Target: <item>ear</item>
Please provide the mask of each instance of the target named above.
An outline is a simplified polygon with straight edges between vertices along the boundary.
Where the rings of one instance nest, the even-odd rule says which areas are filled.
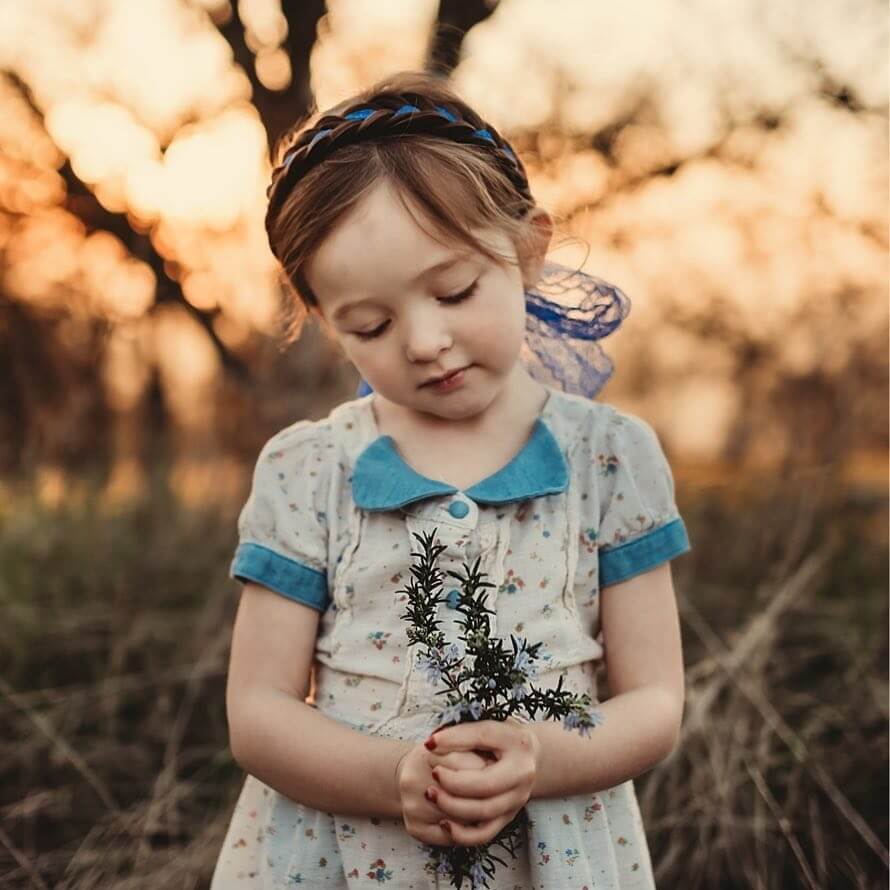
[[[528,235],[518,249],[520,265],[524,286],[528,288],[533,286],[539,280],[553,231],[553,225],[551,217],[543,208],[535,207],[530,212],[527,218],[530,228]]]

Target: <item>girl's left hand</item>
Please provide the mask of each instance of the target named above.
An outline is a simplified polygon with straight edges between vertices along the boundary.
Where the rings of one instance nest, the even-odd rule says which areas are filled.
[[[486,844],[500,832],[526,804],[534,787],[540,763],[541,749],[540,742],[529,724],[508,721],[473,721],[450,726],[437,731],[430,737],[436,743],[428,757],[435,779],[436,805],[447,815],[465,824],[448,821],[451,836],[457,845],[469,846]],[[482,770],[456,770],[445,766],[444,756],[453,751],[471,751],[491,752],[496,759]],[[479,823],[475,828],[469,823]]]

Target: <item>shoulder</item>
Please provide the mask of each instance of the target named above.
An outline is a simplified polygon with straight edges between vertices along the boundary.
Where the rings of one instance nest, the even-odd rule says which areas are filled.
[[[616,449],[650,451],[654,449],[660,450],[660,445],[657,433],[651,424],[643,418],[635,414],[613,407],[603,431],[604,444]]]
[[[339,403],[324,417],[317,419],[301,419],[276,432],[263,445],[257,458],[255,471],[258,476],[279,481],[300,479],[306,484],[315,483],[316,488],[329,482],[339,486],[345,485],[348,481],[346,472],[354,461],[356,452],[361,450],[368,435],[367,408],[366,399],[360,398]]]
[[[254,484],[272,485],[276,489],[292,489],[294,483],[305,489],[325,489],[331,478],[331,467],[337,463],[337,438],[334,432],[330,415],[319,420],[303,419],[294,422],[273,434],[262,446],[256,460],[254,471]]]
[[[613,476],[617,473],[633,477],[637,485],[653,483],[658,479],[672,489],[673,484],[667,458],[658,434],[650,422],[631,412],[611,407],[610,413],[593,441],[594,450],[591,456],[600,469],[602,475]]]
[[[559,393],[551,418],[552,432],[561,443],[569,462],[575,483],[585,493],[595,484],[603,494],[604,489],[614,484],[616,475],[629,473],[635,476],[665,476],[670,474],[665,455],[657,433],[648,421],[637,415],[608,403],[569,393]]]
[[[330,439],[330,418],[319,419],[319,420],[302,419],[294,422],[280,430],[268,439],[263,448],[264,452],[277,449],[284,450],[296,450],[317,444],[321,444]]]
[[[552,402],[547,406],[546,413],[549,419],[576,433],[586,434],[595,428],[602,427],[616,410],[613,406],[607,403],[593,400],[585,396],[556,389],[552,390]]]
[[[275,433],[263,444],[258,457],[257,464],[278,464],[285,465],[297,463],[304,464],[311,461],[321,463],[332,439],[329,423],[325,420],[314,420],[303,419],[293,423]]]
[[[609,447],[616,448],[650,447],[658,442],[658,436],[650,423],[641,417],[628,411],[623,410],[607,402],[595,401],[583,396],[569,393],[561,393],[559,400],[559,413],[565,417],[577,440],[590,442],[593,447],[601,449]]]
[[[548,420],[556,437],[560,440],[567,452],[573,453],[581,459],[603,441],[607,432],[612,426],[618,410],[609,403],[592,400],[586,396],[554,390],[553,403],[548,412]]]
[[[358,420],[357,414],[361,407],[361,400],[355,399],[338,404],[324,417],[317,419],[302,419],[294,422],[277,432],[266,441],[261,450],[260,457],[267,460],[300,461],[311,459],[321,462],[334,459],[344,430],[348,431],[354,428]]]

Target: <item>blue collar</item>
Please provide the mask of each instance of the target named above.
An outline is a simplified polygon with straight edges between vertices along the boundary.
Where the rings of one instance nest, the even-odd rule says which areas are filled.
[[[502,504],[565,491],[568,485],[568,467],[560,447],[546,423],[539,416],[536,420],[531,436],[523,448],[507,465],[463,492],[477,503]],[[362,509],[374,511],[395,509],[425,498],[456,493],[459,489],[446,483],[428,478],[416,472],[402,459],[390,435],[381,435],[363,450],[356,461],[351,480],[353,500]]]

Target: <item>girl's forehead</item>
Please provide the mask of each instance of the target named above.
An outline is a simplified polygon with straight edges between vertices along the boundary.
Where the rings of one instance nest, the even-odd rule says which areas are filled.
[[[429,269],[455,257],[460,257],[465,261],[485,262],[485,257],[465,243],[447,239],[436,233],[432,225],[419,216],[419,211],[410,212],[389,186],[383,185],[375,188],[342,218],[334,229],[321,243],[306,265],[306,276],[314,292],[325,301],[341,294],[361,291],[383,291],[408,285]]]

